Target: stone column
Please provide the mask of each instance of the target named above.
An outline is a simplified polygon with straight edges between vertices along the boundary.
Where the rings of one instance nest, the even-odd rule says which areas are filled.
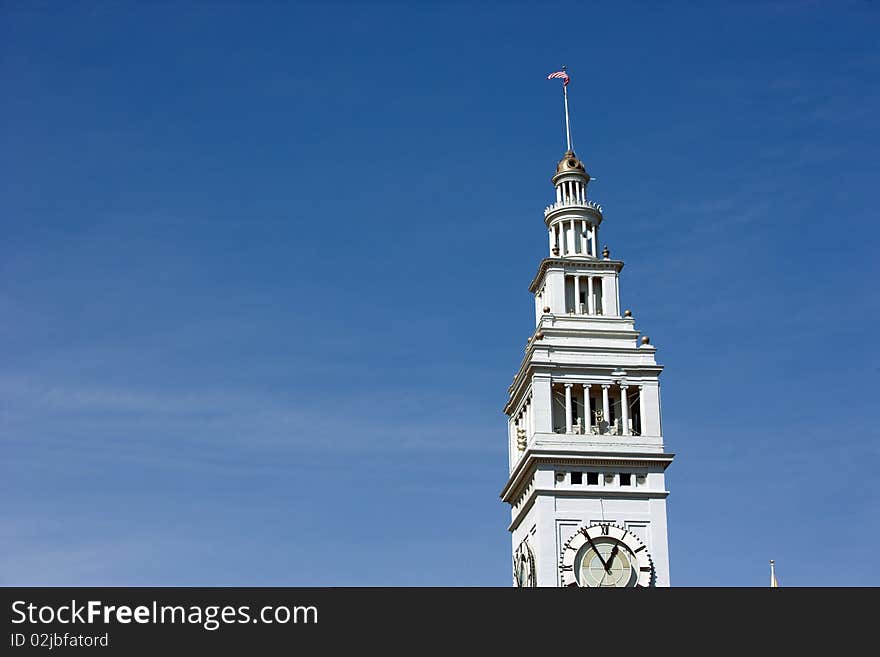
[[[606,426],[610,426],[610,413],[609,392],[610,384],[602,384],[602,395],[603,411],[604,421]]]
[[[589,393],[591,384],[585,383],[583,386],[583,401],[584,415],[583,426],[585,435],[589,433],[589,428],[591,424],[590,399]]]
[[[595,315],[595,303],[593,287],[593,279],[592,275],[587,277],[588,289],[587,293],[588,301],[588,313],[591,315]]]
[[[574,297],[575,301],[574,304],[575,314],[580,314],[580,304],[579,300],[580,296],[580,276],[576,274],[574,277]]]
[[[627,385],[620,385],[621,405],[621,435],[630,435],[629,424],[629,413],[627,395]]]
[[[647,424],[646,417],[645,406],[643,398],[643,394],[644,386],[640,385],[638,386],[639,394],[639,407],[640,429],[640,435],[644,437],[647,433]]]
[[[565,401],[566,423],[566,433],[571,435],[573,427],[572,406],[572,384],[567,383],[564,384],[565,390]]]

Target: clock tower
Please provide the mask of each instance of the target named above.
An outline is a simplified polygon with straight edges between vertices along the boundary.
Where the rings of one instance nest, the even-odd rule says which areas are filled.
[[[604,218],[603,207],[587,197],[591,176],[570,147],[558,164],[552,179],[556,200],[543,211],[549,245],[547,257],[542,260],[528,290],[534,295],[536,327],[525,348],[525,355],[508,391],[509,397],[504,409],[508,417],[509,477],[500,497],[510,505],[514,586],[670,586],[667,540],[665,471],[674,455],[665,451],[661,423],[659,378],[662,368],[655,360],[655,347],[635,329],[633,313],[619,308],[619,277],[625,263],[612,258],[607,246],[600,250],[599,230]]]

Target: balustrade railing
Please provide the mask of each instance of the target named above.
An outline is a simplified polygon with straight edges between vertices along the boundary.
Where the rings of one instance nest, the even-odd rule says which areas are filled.
[[[591,200],[580,200],[575,197],[565,197],[565,198],[550,205],[545,208],[545,215],[557,209],[574,206],[591,208],[597,211],[601,214],[603,213],[603,209],[601,205]]]
[[[637,436],[641,435],[638,425],[630,418],[630,430],[628,434],[624,434],[622,425],[618,417],[613,423],[603,422],[596,424],[592,424],[587,427],[583,425],[581,419],[577,418],[573,423],[571,435],[606,435],[619,436],[626,435]],[[561,434],[567,434],[565,425],[554,426],[554,433]]]

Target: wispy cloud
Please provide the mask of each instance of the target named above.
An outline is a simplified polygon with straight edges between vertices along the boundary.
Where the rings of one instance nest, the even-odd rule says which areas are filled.
[[[106,387],[40,382],[30,378],[0,378],[0,395],[4,400],[0,422],[6,429],[6,441],[77,449],[111,440],[136,437],[126,444],[138,447],[138,459],[152,439],[158,447],[173,439],[188,444],[233,446],[242,449],[357,451],[400,449],[481,451],[498,447],[483,437],[497,433],[497,414],[488,413],[483,424],[471,415],[460,419],[455,409],[468,403],[454,392],[427,396],[410,389],[364,391],[357,399],[348,401],[333,396],[311,403],[286,402],[273,395],[262,396],[246,390],[208,390],[177,394],[141,388]]]

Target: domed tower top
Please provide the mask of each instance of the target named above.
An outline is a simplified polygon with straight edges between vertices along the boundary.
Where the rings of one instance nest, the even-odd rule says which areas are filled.
[[[586,174],[584,165],[580,159],[578,159],[573,150],[568,150],[558,164],[556,168],[556,174],[571,171],[579,171]]]
[[[555,174],[552,179],[552,182],[555,186],[561,179],[576,180],[583,184],[584,189],[591,179],[590,175],[588,174],[582,161],[576,155],[573,150],[568,150],[557,164]]]

